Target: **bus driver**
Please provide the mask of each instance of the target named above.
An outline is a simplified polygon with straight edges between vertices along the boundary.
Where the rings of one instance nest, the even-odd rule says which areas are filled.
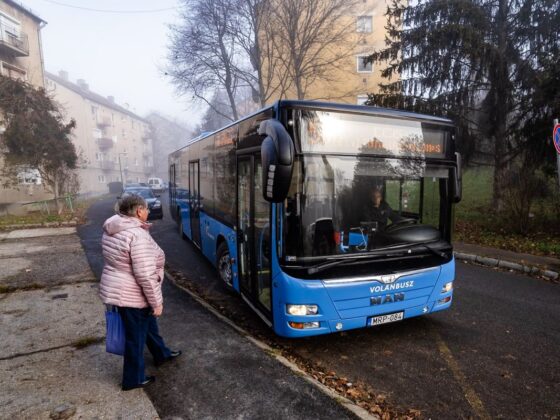
[[[377,230],[382,231],[386,229],[389,219],[394,223],[403,218],[390,207],[390,206],[383,198],[381,187],[375,186],[370,193],[370,201],[367,206],[365,215],[368,221],[377,222]]]

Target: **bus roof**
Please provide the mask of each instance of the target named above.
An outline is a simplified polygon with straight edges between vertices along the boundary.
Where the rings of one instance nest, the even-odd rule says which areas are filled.
[[[184,146],[172,153],[178,152],[180,150],[207,137],[250,118],[264,111],[272,108],[277,109],[286,107],[287,108],[313,109],[318,110],[325,110],[355,113],[412,120],[449,126],[454,125],[450,119],[394,109],[371,106],[329,102],[305,100],[280,100],[271,105],[267,106],[221,128],[211,132],[202,132],[197,136],[187,141]]]
[[[300,108],[308,109],[325,110],[348,112],[372,115],[405,119],[410,119],[444,125],[454,125],[450,119],[412,112],[373,106],[347,104],[343,103],[338,103],[303,100],[283,100],[277,102],[281,107]]]

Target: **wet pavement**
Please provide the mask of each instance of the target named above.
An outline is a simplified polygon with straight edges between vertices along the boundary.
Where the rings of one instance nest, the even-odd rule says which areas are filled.
[[[289,350],[295,355],[326,371],[334,371],[351,382],[364,384],[389,403],[406,411],[411,408],[420,410],[425,418],[552,418],[560,415],[560,358],[556,355],[560,344],[560,285],[518,274],[458,263],[452,310],[385,326],[299,340],[289,340],[276,337],[238,297],[224,288],[212,266],[191,243],[180,238],[176,225],[166,212],[164,220],[155,222],[151,233],[166,253],[168,265],[173,270],[182,273],[189,286],[217,307],[221,307],[238,323],[256,335]],[[90,212],[93,224],[82,229],[80,234],[93,262],[99,257],[90,245],[99,240],[99,225],[111,212],[112,201],[95,203]]]
[[[336,401],[277,361],[197,303],[188,294],[166,281],[164,285],[164,315],[159,319],[160,330],[168,345],[173,349],[183,349],[183,355],[175,361],[156,369],[147,355],[147,374],[155,374],[156,382],[146,389],[161,418],[206,418],[241,419],[245,418],[290,419],[329,418],[343,419],[356,417]],[[109,202],[100,202],[91,207],[89,223],[78,229],[94,272],[100,276],[103,260],[99,258],[100,252],[101,225],[111,214],[111,206],[106,207]],[[155,221],[153,229],[169,225],[164,222]]]

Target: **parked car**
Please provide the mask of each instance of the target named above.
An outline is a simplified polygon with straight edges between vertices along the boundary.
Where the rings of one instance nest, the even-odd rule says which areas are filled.
[[[165,189],[164,183],[162,179],[160,178],[153,177],[148,179],[148,185],[152,190],[157,191],[164,191]]]
[[[147,220],[159,219],[163,219],[163,212],[161,202],[159,199],[159,195],[154,194],[154,192],[149,187],[137,186],[126,186],[122,193],[118,198],[128,193],[132,193],[137,194],[143,197],[146,201],[148,205],[150,212]]]

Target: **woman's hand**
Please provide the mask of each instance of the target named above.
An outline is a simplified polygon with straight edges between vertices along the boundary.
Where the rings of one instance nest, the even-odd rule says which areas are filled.
[[[163,309],[163,305],[160,306],[155,308],[153,308],[153,313],[152,311],[153,316],[158,317],[162,315]]]

